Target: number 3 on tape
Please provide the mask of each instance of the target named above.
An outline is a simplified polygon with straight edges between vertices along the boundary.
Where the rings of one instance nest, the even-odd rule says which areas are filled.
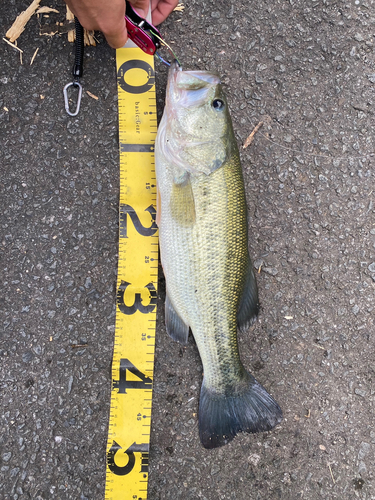
[[[156,210],[156,184],[154,158],[154,145],[157,128],[154,67],[153,58],[137,48],[117,49],[117,69],[119,116],[120,162],[120,218],[116,324],[112,371],[112,383],[110,415],[107,448],[107,466],[105,500],[146,500],[147,496],[149,450],[151,421],[152,387],[155,340],[158,254],[157,226],[155,222]]]

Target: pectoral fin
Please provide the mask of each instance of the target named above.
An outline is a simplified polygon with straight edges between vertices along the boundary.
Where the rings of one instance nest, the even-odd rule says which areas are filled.
[[[170,209],[173,219],[183,226],[186,226],[194,224],[196,218],[194,197],[191,184],[190,175],[187,171],[182,182],[173,182],[170,204]]]
[[[160,226],[161,216],[161,201],[159,188],[157,186],[157,206],[156,215],[156,219],[155,221],[158,227]]]
[[[165,304],[165,318],[166,328],[167,332],[173,340],[177,341],[183,344],[187,344],[189,332],[189,326],[185,324],[178,314],[175,310],[167,293]]]
[[[259,310],[259,306],[257,285],[253,267],[249,256],[248,261],[249,262],[247,272],[246,279],[242,296],[238,309],[237,316],[237,321],[239,329],[243,331],[250,327],[255,320],[258,314]]]

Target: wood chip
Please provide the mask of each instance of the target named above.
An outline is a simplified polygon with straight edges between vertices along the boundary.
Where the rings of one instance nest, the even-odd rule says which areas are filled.
[[[96,100],[99,100],[99,98],[95,95],[88,91],[85,92],[91,97]]]
[[[319,445],[319,449],[323,451],[326,451],[326,447],[323,445]]]
[[[67,5],[66,8],[66,20],[69,21],[74,21],[74,15]],[[75,29],[68,31],[68,41],[72,43],[75,39]]]
[[[87,46],[96,46],[96,41],[94,37],[94,31],[90,30],[91,31],[84,29],[84,45]]]
[[[261,120],[251,133],[246,140],[243,146],[243,149],[247,148],[252,142],[257,131],[262,127],[263,123]]]
[[[44,7],[40,7],[36,12],[36,14],[47,14],[52,12],[57,13],[59,13],[59,11],[53,8],[48,7],[46,6],[42,6]]]
[[[88,30],[84,29],[84,46],[96,46],[96,40],[94,36],[94,31],[92,30]],[[74,24],[72,25],[74,29],[69,30],[68,33],[68,41],[72,43],[75,41],[75,26]],[[67,5],[66,8],[66,20],[70,22],[70,21],[74,21],[74,15]]]
[[[67,4],[66,6],[66,19],[70,21],[74,20],[74,15],[73,13],[68,6]]]
[[[35,12],[39,5],[41,0],[34,0],[29,7],[17,17],[10,29],[7,32],[5,36],[12,42],[16,40],[24,30],[27,23]]]
[[[182,12],[185,8],[185,7],[181,1],[174,9],[174,11],[177,11]]]
[[[37,54],[39,50],[39,48],[37,48],[34,53],[31,60],[30,65],[30,66],[32,65]]]

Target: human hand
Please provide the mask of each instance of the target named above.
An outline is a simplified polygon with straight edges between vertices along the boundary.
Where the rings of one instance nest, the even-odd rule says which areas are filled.
[[[151,0],[152,20],[153,25],[157,25],[164,21],[175,8],[178,4],[180,0]]]
[[[82,26],[89,30],[98,30],[103,33],[109,45],[114,48],[119,48],[125,45],[128,38],[127,34],[125,18],[125,0],[111,0],[110,6],[103,0],[64,0],[70,9],[79,20]],[[178,3],[178,0],[151,0],[152,20],[153,24],[159,24],[166,19]],[[131,0],[130,2],[140,16],[145,17],[147,16],[150,4],[150,0]]]

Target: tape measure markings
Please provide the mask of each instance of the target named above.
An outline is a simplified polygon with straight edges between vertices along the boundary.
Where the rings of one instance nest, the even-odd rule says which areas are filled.
[[[156,184],[155,180],[154,141],[156,116],[155,81],[152,58],[138,49],[119,49],[117,55],[119,98],[120,179],[119,255],[115,338],[112,371],[111,405],[107,450],[106,500],[146,500],[149,460],[148,456],[151,426],[152,384],[155,342],[157,272],[158,262],[156,214]]]

